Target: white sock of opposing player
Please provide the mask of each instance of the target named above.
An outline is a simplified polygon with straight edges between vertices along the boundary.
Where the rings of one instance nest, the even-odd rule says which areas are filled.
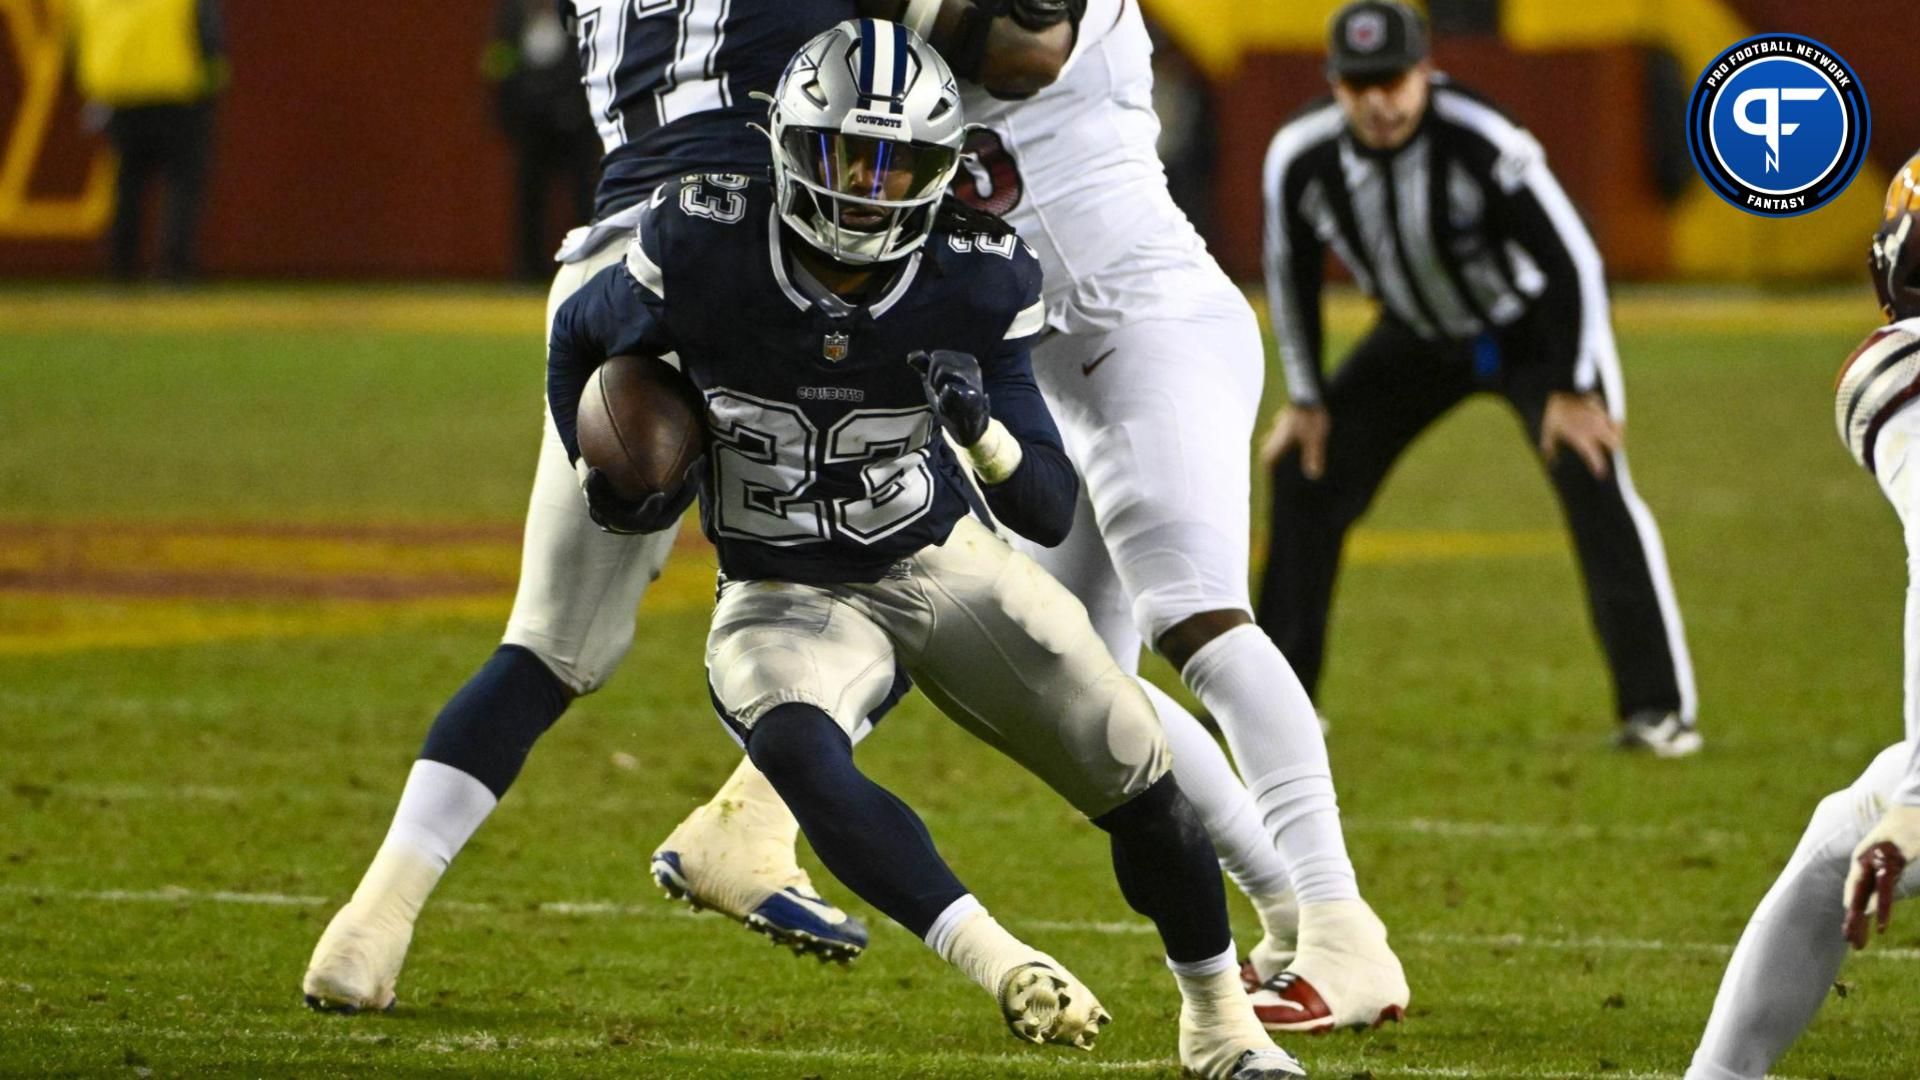
[[[1760,1080],[1813,1019],[1840,970],[1847,948],[1841,929],[1843,888],[1853,848],[1865,831],[1854,810],[1858,799],[1850,789],[1829,796],[1819,804],[1794,855],[1751,917],[1725,972],[1705,1031],[1686,1080]]]
[[[1200,815],[1221,865],[1238,888],[1258,906],[1291,894],[1286,865],[1261,821],[1257,807],[1215,737],[1170,696],[1142,678],[1140,683],[1158,713],[1172,752],[1174,772],[1179,786]]]
[[[498,800],[482,782],[465,772],[442,763],[423,759],[414,763],[386,837],[354,895],[354,904],[395,905],[410,923],[449,864],[497,804]]]
[[[1193,655],[1182,672],[1183,679],[1221,725],[1264,824],[1284,860],[1300,904],[1361,899],[1354,871],[1346,850],[1324,737],[1313,705],[1287,661],[1262,630],[1251,624],[1236,627],[1207,643]]]

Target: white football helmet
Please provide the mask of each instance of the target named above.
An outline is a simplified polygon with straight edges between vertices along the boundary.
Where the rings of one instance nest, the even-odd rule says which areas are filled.
[[[966,127],[955,77],[936,51],[903,25],[875,19],[846,20],[808,42],[788,64],[771,101],[772,172],[780,217],[810,244],[841,263],[868,264],[901,258],[921,246],[932,231],[935,211],[958,164]]]

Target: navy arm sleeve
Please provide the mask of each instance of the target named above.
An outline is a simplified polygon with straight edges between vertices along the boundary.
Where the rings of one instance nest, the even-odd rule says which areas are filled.
[[[641,286],[622,262],[602,270],[560,306],[555,315],[548,348],[547,399],[553,421],[570,461],[579,460],[577,413],[582,394],[594,371],[610,356],[634,354],[658,356],[673,350],[664,340],[658,299]]]
[[[999,522],[1041,546],[1053,547],[1065,540],[1072,526],[1079,489],[1078,478],[1064,450],[1062,439],[1034,379],[1029,350],[1024,342],[1010,342],[981,366],[991,414],[1022,444],[1021,464],[1002,483],[981,485],[988,506]]]

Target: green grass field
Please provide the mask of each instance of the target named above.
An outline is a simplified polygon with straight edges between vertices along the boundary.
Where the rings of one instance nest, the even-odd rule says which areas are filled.
[[[953,864],[999,916],[1094,984],[1117,1018],[1095,1054],[1023,1046],[1002,1031],[991,1003],[902,930],[877,926],[871,953],[847,970],[797,961],[716,917],[695,917],[657,897],[644,871],[651,847],[732,768],[736,752],[709,714],[699,669],[713,559],[690,543],[648,600],[634,652],[610,688],[578,704],[542,744],[514,791],[449,874],[422,920],[393,1014],[343,1019],[304,1011],[297,988],[308,950],[372,853],[429,718],[494,645],[509,604],[540,412],[539,298],[458,292],[227,292],[136,299],[30,289],[0,294],[0,1075],[850,1077],[1175,1076],[1175,994],[1148,934],[1108,876],[1103,837],[1035,783],[912,699],[860,751],[867,768],[918,806]],[[1870,302],[1854,293],[1732,299],[1644,292],[1620,302],[1635,480],[1663,524],[1699,674],[1707,752],[1683,762],[1611,754],[1608,690],[1549,490],[1504,407],[1474,402],[1416,447],[1356,539],[1339,602],[1325,704],[1350,843],[1370,898],[1391,926],[1415,990],[1411,1018],[1397,1029],[1290,1043],[1318,1077],[1675,1077],[1685,1068],[1730,946],[1821,795],[1848,782],[1899,731],[1903,552],[1892,512],[1834,438],[1830,389],[1836,364],[1875,320]],[[1911,1034],[1920,976],[1920,911],[1859,959],[1782,1075],[1858,1079],[1920,1076]],[[1344,340],[1362,314],[1350,301],[1333,322]],[[827,893],[878,921],[829,879]],[[1243,947],[1256,923],[1235,907]]]

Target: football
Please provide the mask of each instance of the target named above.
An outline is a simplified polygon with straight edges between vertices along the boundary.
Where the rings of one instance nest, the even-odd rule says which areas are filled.
[[[626,355],[609,358],[593,374],[584,391],[577,411],[577,430],[581,455],[588,465],[603,471],[619,496],[637,501],[653,493],[676,489],[708,444],[704,399],[692,382],[667,362],[655,357]]]

